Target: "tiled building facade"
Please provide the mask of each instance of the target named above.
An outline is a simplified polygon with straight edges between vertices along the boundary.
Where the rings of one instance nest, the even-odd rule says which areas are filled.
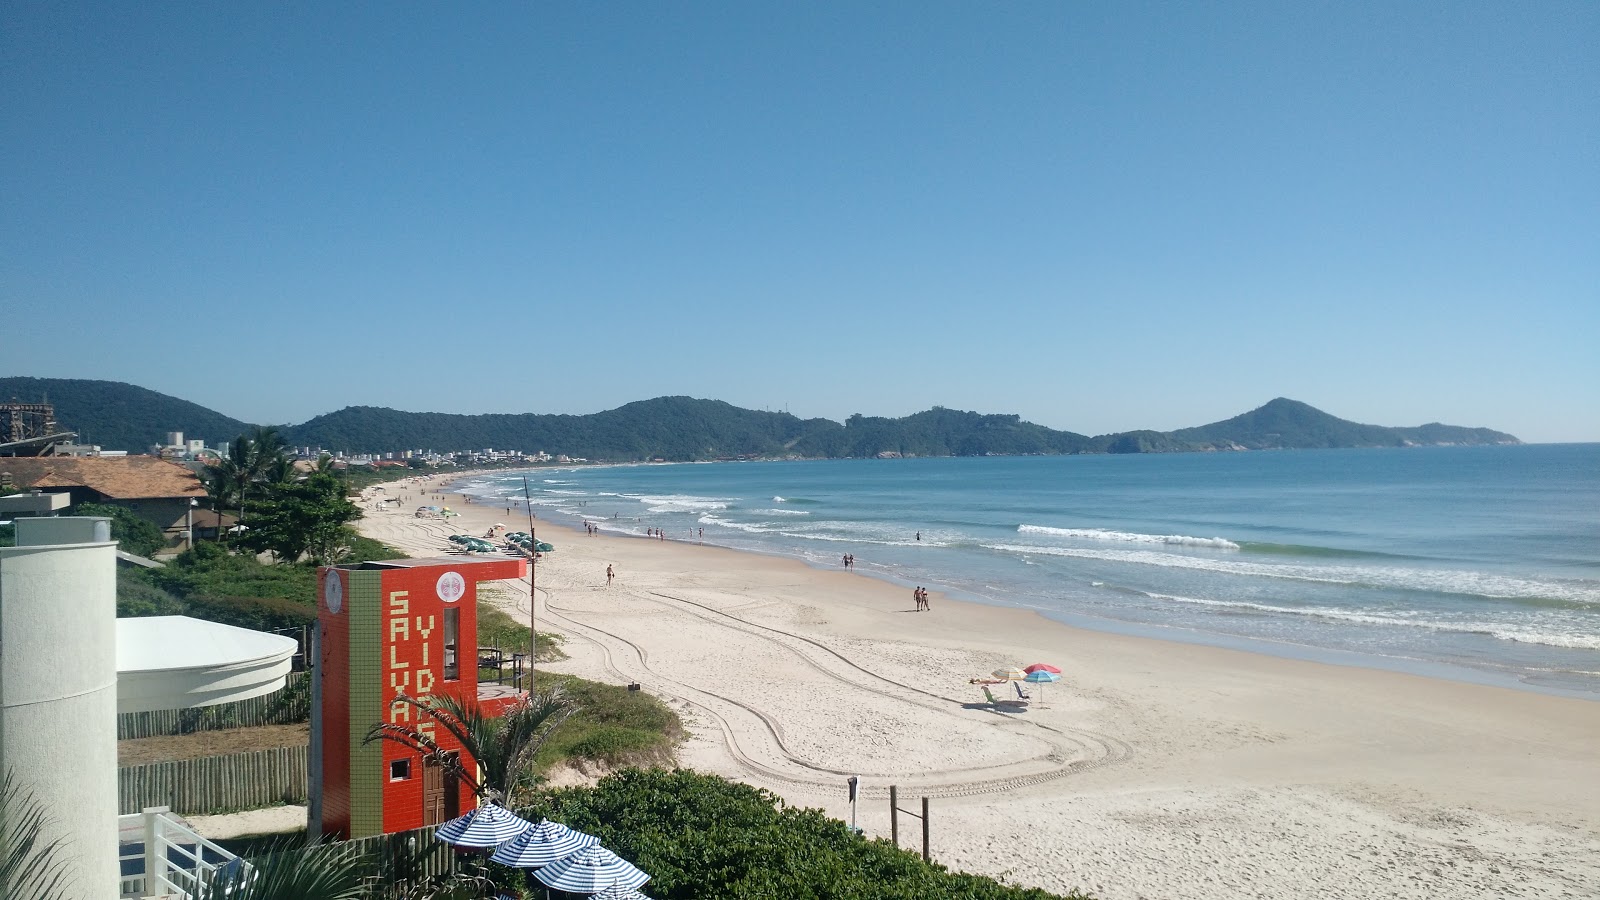
[[[320,832],[352,838],[406,830],[451,819],[476,805],[471,790],[406,748],[389,741],[362,742],[377,722],[419,726],[448,752],[462,749],[451,734],[396,697],[447,694],[469,703],[478,701],[476,587],[478,582],[525,576],[526,559],[467,560],[451,558],[368,563],[356,568],[325,568],[319,571],[318,701],[312,752],[320,757],[320,778],[313,778],[313,816],[320,814]]]

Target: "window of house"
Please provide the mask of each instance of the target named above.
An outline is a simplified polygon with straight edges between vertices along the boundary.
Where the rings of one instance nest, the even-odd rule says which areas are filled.
[[[444,647],[444,670],[443,677],[445,681],[454,681],[460,678],[457,648],[459,636],[459,608],[449,607],[444,610],[443,615],[444,629],[443,633]]]
[[[400,781],[409,779],[411,770],[411,760],[406,759],[392,761],[390,764],[390,781]]]

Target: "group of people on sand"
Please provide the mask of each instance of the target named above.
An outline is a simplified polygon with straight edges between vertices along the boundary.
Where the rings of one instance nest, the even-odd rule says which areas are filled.
[[[914,598],[916,606],[916,611],[926,611],[931,609],[929,605],[928,595],[928,591],[919,585],[914,590]]]
[[[598,526],[590,522],[586,521],[583,523],[587,533],[591,536],[597,536],[599,532]]]

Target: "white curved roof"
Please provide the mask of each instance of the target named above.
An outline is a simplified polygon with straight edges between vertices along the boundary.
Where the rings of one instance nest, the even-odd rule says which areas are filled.
[[[129,712],[206,706],[268,694],[282,687],[298,644],[292,638],[181,616],[117,619],[118,712]]]

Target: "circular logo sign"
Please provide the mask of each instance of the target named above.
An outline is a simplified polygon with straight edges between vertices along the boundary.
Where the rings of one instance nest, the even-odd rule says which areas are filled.
[[[464,578],[459,573],[452,571],[441,575],[436,584],[436,590],[440,599],[447,603],[453,603],[461,599],[466,590],[466,584]]]
[[[325,579],[323,591],[323,595],[326,606],[331,613],[338,614],[342,608],[343,590],[342,581],[336,572],[329,572]]]

